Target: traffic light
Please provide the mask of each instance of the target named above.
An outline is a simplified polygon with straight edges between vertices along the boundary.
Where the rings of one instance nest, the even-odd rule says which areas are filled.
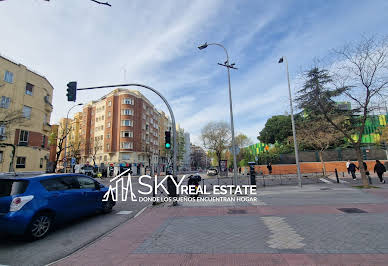
[[[165,147],[166,149],[170,149],[171,147],[171,136],[170,131],[165,131]]]
[[[76,81],[72,81],[67,84],[67,97],[68,101],[74,101],[75,103],[76,99],[77,85],[77,82]]]

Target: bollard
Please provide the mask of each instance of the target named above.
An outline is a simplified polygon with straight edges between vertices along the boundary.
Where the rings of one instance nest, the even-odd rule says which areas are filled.
[[[153,198],[152,205],[156,205],[157,204],[155,200],[156,195],[155,194],[155,182],[153,182]]]
[[[338,172],[336,168],[335,167],[335,172],[337,183],[340,183],[338,175]]]

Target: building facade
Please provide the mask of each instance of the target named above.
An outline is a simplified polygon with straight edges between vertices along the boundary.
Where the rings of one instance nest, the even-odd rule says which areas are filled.
[[[190,134],[186,132],[185,134],[184,132],[184,144],[185,148],[184,149],[183,164],[183,168],[186,170],[190,170],[191,168],[191,159]]]
[[[45,77],[30,70],[26,66],[14,62],[4,57],[0,56],[0,172],[7,172],[15,170],[16,172],[29,171],[46,171],[47,164],[49,157],[48,137],[51,131],[50,122],[51,113],[53,108],[52,103],[53,87]]]
[[[82,114],[82,119],[80,123],[80,162],[94,164],[130,164],[134,174],[141,174],[141,169],[148,167],[155,171],[157,170],[160,143],[159,138],[159,127],[160,115],[150,101],[139,92],[135,90],[121,89],[117,89],[103,97],[97,101],[93,101],[84,106]]]

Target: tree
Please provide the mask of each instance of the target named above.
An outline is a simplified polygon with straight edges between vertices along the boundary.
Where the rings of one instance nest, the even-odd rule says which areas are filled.
[[[0,115],[0,127],[4,129],[3,130],[0,141],[3,139],[10,139],[11,133],[11,129],[10,131],[11,126],[18,125],[24,122],[25,122],[25,117],[22,111],[18,110],[19,111],[11,111],[7,109],[7,110],[1,112]],[[9,172],[13,172],[14,170],[13,164],[15,156],[16,146],[12,143],[0,142],[0,146],[5,147],[11,147],[12,151],[11,152],[11,158],[9,168]]]
[[[103,144],[101,139],[97,137],[94,140],[93,147],[92,147],[90,152],[92,160],[93,160],[93,166],[97,165],[96,164],[96,159],[97,155],[96,157],[98,151],[103,149]]]
[[[51,134],[49,140],[52,143],[57,143],[56,146],[56,150],[55,159],[53,167],[54,172],[55,171],[57,167],[62,152],[65,148],[65,141],[71,130],[71,127],[68,127],[67,131],[65,128],[60,127],[60,130],[58,127],[58,132],[56,133]]]
[[[307,119],[301,120],[297,123],[297,138],[299,144],[311,149],[318,150],[319,154],[320,162],[321,160],[324,175],[326,175],[326,171],[325,164],[323,158],[323,151],[335,145],[339,145],[344,140],[343,135],[337,130],[327,121],[321,116],[313,117],[309,116]]]
[[[276,115],[278,116],[273,116],[269,119],[267,121],[263,130],[259,132],[258,140],[259,140],[264,143],[269,143],[274,144],[275,142],[284,143],[290,135],[291,137],[292,135],[292,130],[291,117],[288,115]]]
[[[221,121],[219,122],[210,122],[203,127],[201,134],[201,138],[203,142],[204,147],[215,153],[218,163],[222,158],[222,154],[229,146],[230,148],[231,133],[229,125],[226,123]]]
[[[105,3],[100,1],[94,0],[89,0],[96,3],[102,5],[110,6],[111,8],[111,4],[107,3],[109,2],[105,2]],[[51,0],[43,0],[48,2]],[[6,1],[4,0],[0,0],[1,1]]]
[[[342,133],[345,138],[351,143],[356,152],[357,159],[360,169],[363,185],[365,187],[369,186],[368,181],[366,177],[361,150],[361,143],[365,128],[365,123],[369,113],[374,110],[370,104],[375,98],[384,97],[388,86],[388,79],[387,75],[388,63],[387,55],[388,53],[388,45],[387,38],[376,40],[372,38],[364,38],[360,43],[348,45],[341,49],[335,51],[339,63],[333,67],[333,75],[326,70],[315,67],[306,73],[306,80],[303,88],[298,92],[299,96],[297,100],[299,107],[323,116],[335,129]],[[349,100],[352,104],[352,108],[348,110],[341,110],[335,102],[338,97]],[[346,116],[346,120],[337,119],[340,116]]]

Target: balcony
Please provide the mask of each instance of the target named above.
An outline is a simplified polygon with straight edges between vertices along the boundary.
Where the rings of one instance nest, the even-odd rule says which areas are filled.
[[[44,105],[45,111],[50,112],[52,112],[53,107],[51,103],[50,104],[48,96],[44,96],[44,100],[45,104]]]
[[[51,126],[47,123],[43,123],[42,130],[45,132],[50,132],[51,130]]]

